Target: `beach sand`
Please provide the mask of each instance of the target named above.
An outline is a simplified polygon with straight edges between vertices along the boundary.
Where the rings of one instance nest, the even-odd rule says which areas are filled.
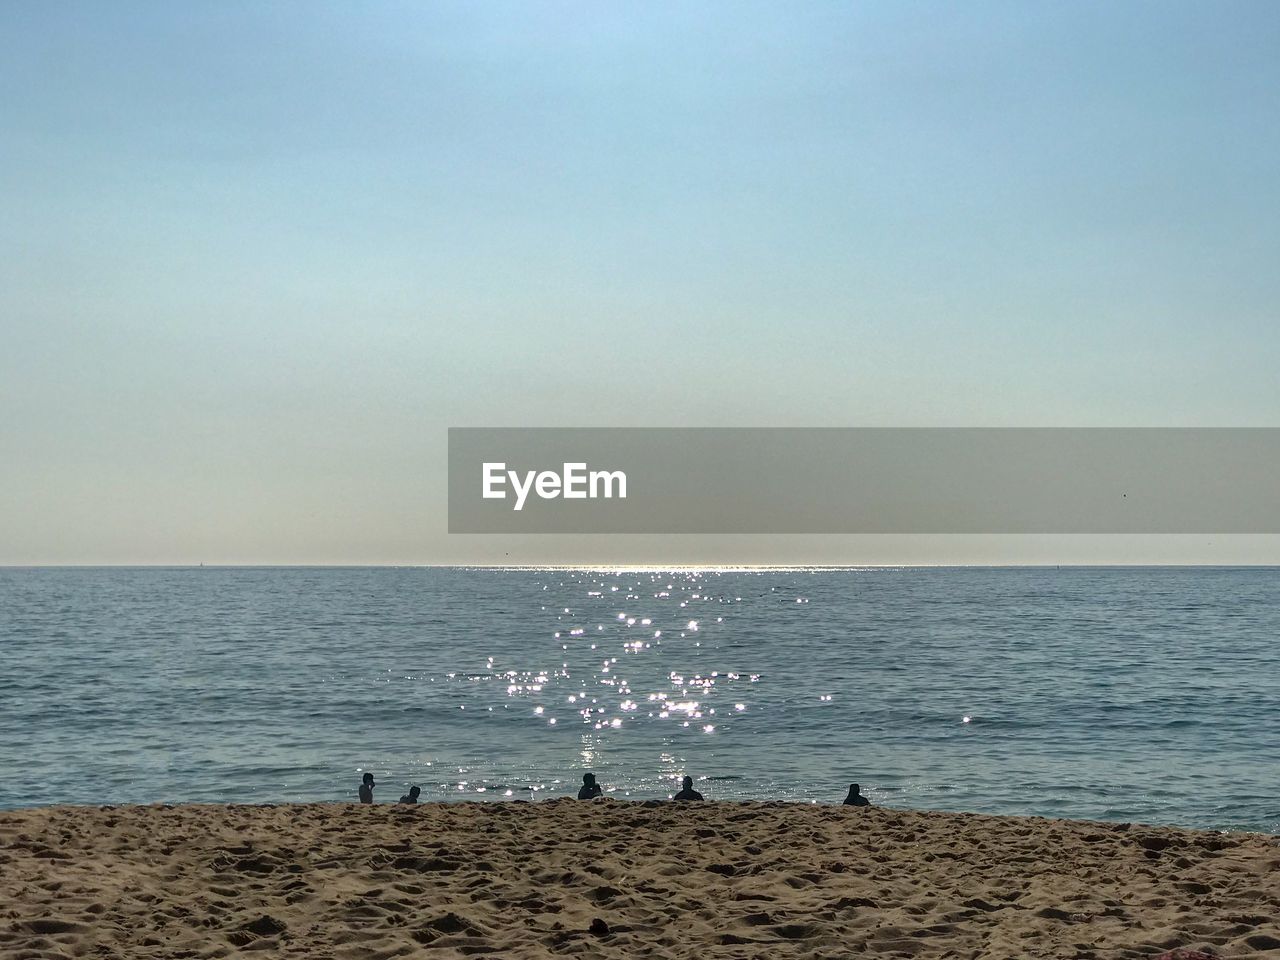
[[[1175,948],[1196,948],[1223,956],[1280,955],[1280,848],[1275,837],[1097,823],[772,803],[674,803],[564,800],[527,803],[384,805],[175,806],[35,809],[0,813],[0,955],[7,957],[218,957],[250,952],[307,958],[460,957],[489,954],[502,957],[1002,957],[1109,958],[1151,956]]]

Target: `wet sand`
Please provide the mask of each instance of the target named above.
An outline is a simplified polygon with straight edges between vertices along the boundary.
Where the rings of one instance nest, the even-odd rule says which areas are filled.
[[[703,958],[980,957],[1113,958],[1151,956],[1180,947],[1231,957],[1280,955],[1280,845],[1275,837],[1086,822],[785,804],[739,803],[672,804],[562,799],[535,803],[122,807],[66,807],[0,812],[0,957],[226,957],[248,952],[307,958],[612,957]]]

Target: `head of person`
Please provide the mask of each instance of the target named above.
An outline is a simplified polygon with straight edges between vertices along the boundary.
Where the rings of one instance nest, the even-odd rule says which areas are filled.
[[[857,783],[852,783],[849,788],[849,792],[851,796],[858,795],[860,792],[860,785]]]
[[[417,800],[421,792],[421,788],[414,784],[409,790],[408,794],[411,799]]]
[[[596,781],[594,774],[588,772],[583,775],[582,779],[584,786],[591,787],[595,785]]]
[[[693,786],[693,778],[686,775],[683,779],[682,784],[682,788],[685,790],[692,790]]]
[[[362,781],[364,785],[372,788],[375,784],[373,773],[366,772],[363,776]]]

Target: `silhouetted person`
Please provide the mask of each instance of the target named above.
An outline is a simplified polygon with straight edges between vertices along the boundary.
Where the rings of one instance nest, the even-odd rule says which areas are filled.
[[[375,786],[374,776],[370,773],[365,773],[362,779],[362,783],[359,789],[359,802],[365,804],[371,804],[374,802],[373,795],[373,790]]]
[[[414,804],[418,803],[418,799],[422,789],[416,785],[412,785],[407,795],[401,797],[399,801],[401,803]]]
[[[843,802],[844,805],[865,806],[869,806],[870,802],[865,796],[861,795],[859,784],[855,783],[850,785],[849,792]]]
[[[601,797],[603,793],[601,786],[597,783],[594,774],[590,773],[585,773],[582,778],[583,784],[578,793],[578,800],[587,800]]]
[[[703,794],[693,789],[693,780],[691,776],[684,776],[682,784],[682,789],[674,795],[673,799],[677,801],[700,801],[704,800]]]

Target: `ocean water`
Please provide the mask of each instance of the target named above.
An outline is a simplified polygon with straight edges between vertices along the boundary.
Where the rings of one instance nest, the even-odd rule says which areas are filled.
[[[664,798],[687,772],[710,799],[764,798],[837,803],[854,779],[874,802],[890,806],[1123,820],[1280,832],[1280,570],[1260,568],[933,568],[686,570],[383,568],[7,569],[0,579],[0,807],[69,803],[350,800],[364,770],[376,774],[379,801],[395,800],[413,782],[426,800],[533,799],[572,793],[588,768],[616,797]]]

